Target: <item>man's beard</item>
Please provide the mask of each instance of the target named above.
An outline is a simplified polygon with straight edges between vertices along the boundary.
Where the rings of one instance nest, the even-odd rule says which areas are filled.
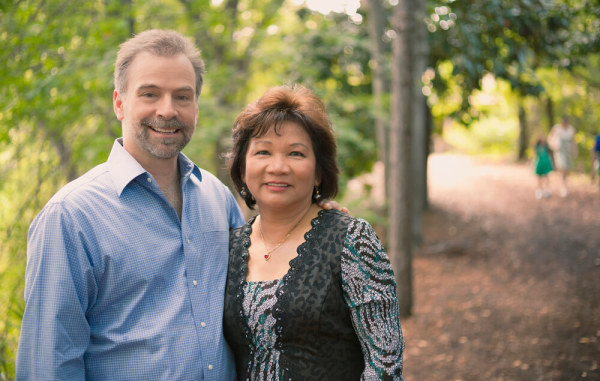
[[[171,119],[167,120],[162,118],[146,118],[141,121],[137,136],[138,140],[143,148],[157,158],[165,159],[169,159],[178,155],[181,151],[189,142],[191,138],[190,132],[193,131],[193,127],[187,125],[178,119]],[[159,129],[163,130],[170,129],[178,129],[178,133],[171,137],[165,137],[158,140],[150,140],[150,129]]]

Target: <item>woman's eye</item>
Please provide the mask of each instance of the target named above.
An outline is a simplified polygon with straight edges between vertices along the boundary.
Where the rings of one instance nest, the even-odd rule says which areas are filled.
[[[292,156],[296,156],[303,157],[305,156],[304,153],[298,151],[294,151],[289,154]]]

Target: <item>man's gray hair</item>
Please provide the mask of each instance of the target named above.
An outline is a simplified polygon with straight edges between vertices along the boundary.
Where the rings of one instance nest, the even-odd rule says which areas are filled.
[[[172,30],[161,30],[154,29],[141,32],[120,45],[115,65],[114,76],[114,86],[118,93],[124,94],[127,90],[128,69],[131,63],[138,54],[142,52],[147,52],[158,56],[167,57],[171,57],[183,54],[189,59],[192,64],[196,78],[196,99],[200,94],[203,82],[203,75],[205,71],[205,66],[198,49],[191,40]]]

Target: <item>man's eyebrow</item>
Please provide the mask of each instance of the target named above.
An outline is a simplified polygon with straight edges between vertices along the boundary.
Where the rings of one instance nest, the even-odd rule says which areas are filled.
[[[155,89],[160,89],[160,87],[154,84],[143,84],[138,87],[138,90]],[[186,86],[188,85],[177,88],[176,87],[175,91],[188,91],[192,92],[195,90],[190,86]]]
[[[189,86],[185,85],[187,86],[183,86],[175,89],[175,91],[188,91],[193,92],[195,91],[193,87]]]
[[[160,88],[156,85],[150,84],[143,84],[138,87],[138,90],[153,89],[157,89]]]

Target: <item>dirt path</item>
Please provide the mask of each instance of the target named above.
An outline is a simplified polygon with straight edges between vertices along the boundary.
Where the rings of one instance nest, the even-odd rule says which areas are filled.
[[[528,165],[495,163],[449,155],[434,155],[430,160],[430,192],[431,208],[424,217],[424,245],[416,252],[414,261],[415,303],[413,316],[403,321],[407,349],[405,355],[405,377],[407,381],[438,380],[600,380],[600,191],[585,177],[572,177],[569,197],[563,199],[558,196],[558,177],[552,175],[553,195],[548,199],[537,201],[534,197],[534,178]]]

